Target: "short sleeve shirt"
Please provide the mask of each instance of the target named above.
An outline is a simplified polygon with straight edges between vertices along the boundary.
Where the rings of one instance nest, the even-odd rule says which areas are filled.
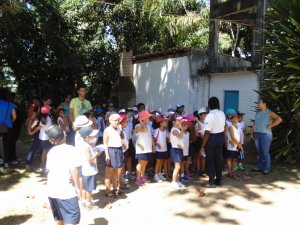
[[[70,108],[74,109],[73,110],[73,117],[75,120],[77,116],[82,115],[92,109],[91,102],[85,99],[82,101],[78,98],[73,98],[70,103]]]
[[[211,110],[208,114],[205,119],[205,130],[209,131],[213,134],[215,133],[219,133],[224,132],[225,122],[225,114],[221,110],[215,109],[216,110]]]
[[[62,145],[55,146],[51,148],[47,156],[46,168],[49,172],[48,171],[47,184],[47,192],[49,197],[61,199],[69,199],[75,197],[76,195],[75,189],[70,179],[71,177],[71,170],[79,166],[78,161],[74,153],[76,151],[74,147],[70,145],[64,144],[60,144]]]

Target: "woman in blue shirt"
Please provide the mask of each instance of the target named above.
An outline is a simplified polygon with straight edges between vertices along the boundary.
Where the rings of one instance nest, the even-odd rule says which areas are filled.
[[[259,110],[255,116],[255,120],[253,128],[251,131],[251,139],[255,141],[256,148],[258,153],[258,163],[257,168],[251,170],[257,172],[261,172],[265,175],[269,174],[270,168],[271,168],[270,163],[270,156],[269,151],[272,140],[272,128],[280,124],[283,120],[277,114],[268,109],[268,104],[266,99],[261,98],[258,103]]]
[[[16,116],[15,107],[13,103],[7,101],[8,92],[6,89],[2,88],[0,90],[0,124],[6,124],[8,131],[8,132],[3,134],[3,146],[4,152],[3,150],[4,156],[4,163],[5,167],[9,167],[8,163],[15,159],[11,158],[13,157],[13,151],[12,153],[13,148],[12,143],[13,134],[12,130],[13,126],[13,122],[16,120]]]

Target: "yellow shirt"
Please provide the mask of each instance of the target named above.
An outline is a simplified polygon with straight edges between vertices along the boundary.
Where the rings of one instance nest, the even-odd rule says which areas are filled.
[[[73,98],[70,103],[70,108],[74,109],[73,110],[73,119],[75,120],[77,116],[82,115],[92,109],[91,102],[85,99],[82,101],[78,98]]]

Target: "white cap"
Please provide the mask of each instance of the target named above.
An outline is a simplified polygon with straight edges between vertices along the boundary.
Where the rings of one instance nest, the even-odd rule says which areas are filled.
[[[202,107],[198,110],[198,114],[205,113],[207,113],[207,111],[206,107]]]
[[[109,117],[109,122],[119,119],[120,119],[120,115],[116,113],[112,113]]]
[[[89,120],[86,116],[82,115],[78,116],[75,120],[73,124],[75,127],[79,127],[78,128],[91,126],[93,122]]]

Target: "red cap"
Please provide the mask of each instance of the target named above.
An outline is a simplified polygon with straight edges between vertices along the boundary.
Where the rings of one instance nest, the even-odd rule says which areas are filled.
[[[119,119],[120,124],[123,120],[127,119],[127,115],[123,113],[119,114],[120,116],[120,121]]]
[[[139,119],[140,121],[143,120],[148,119],[153,116],[147,111],[141,111],[139,114]]]
[[[160,122],[165,121],[168,120],[166,118],[162,116],[158,116],[156,119],[157,124],[158,123],[162,123]]]
[[[41,109],[41,113],[45,114],[49,114],[51,109],[51,107],[47,105],[43,106]]]

